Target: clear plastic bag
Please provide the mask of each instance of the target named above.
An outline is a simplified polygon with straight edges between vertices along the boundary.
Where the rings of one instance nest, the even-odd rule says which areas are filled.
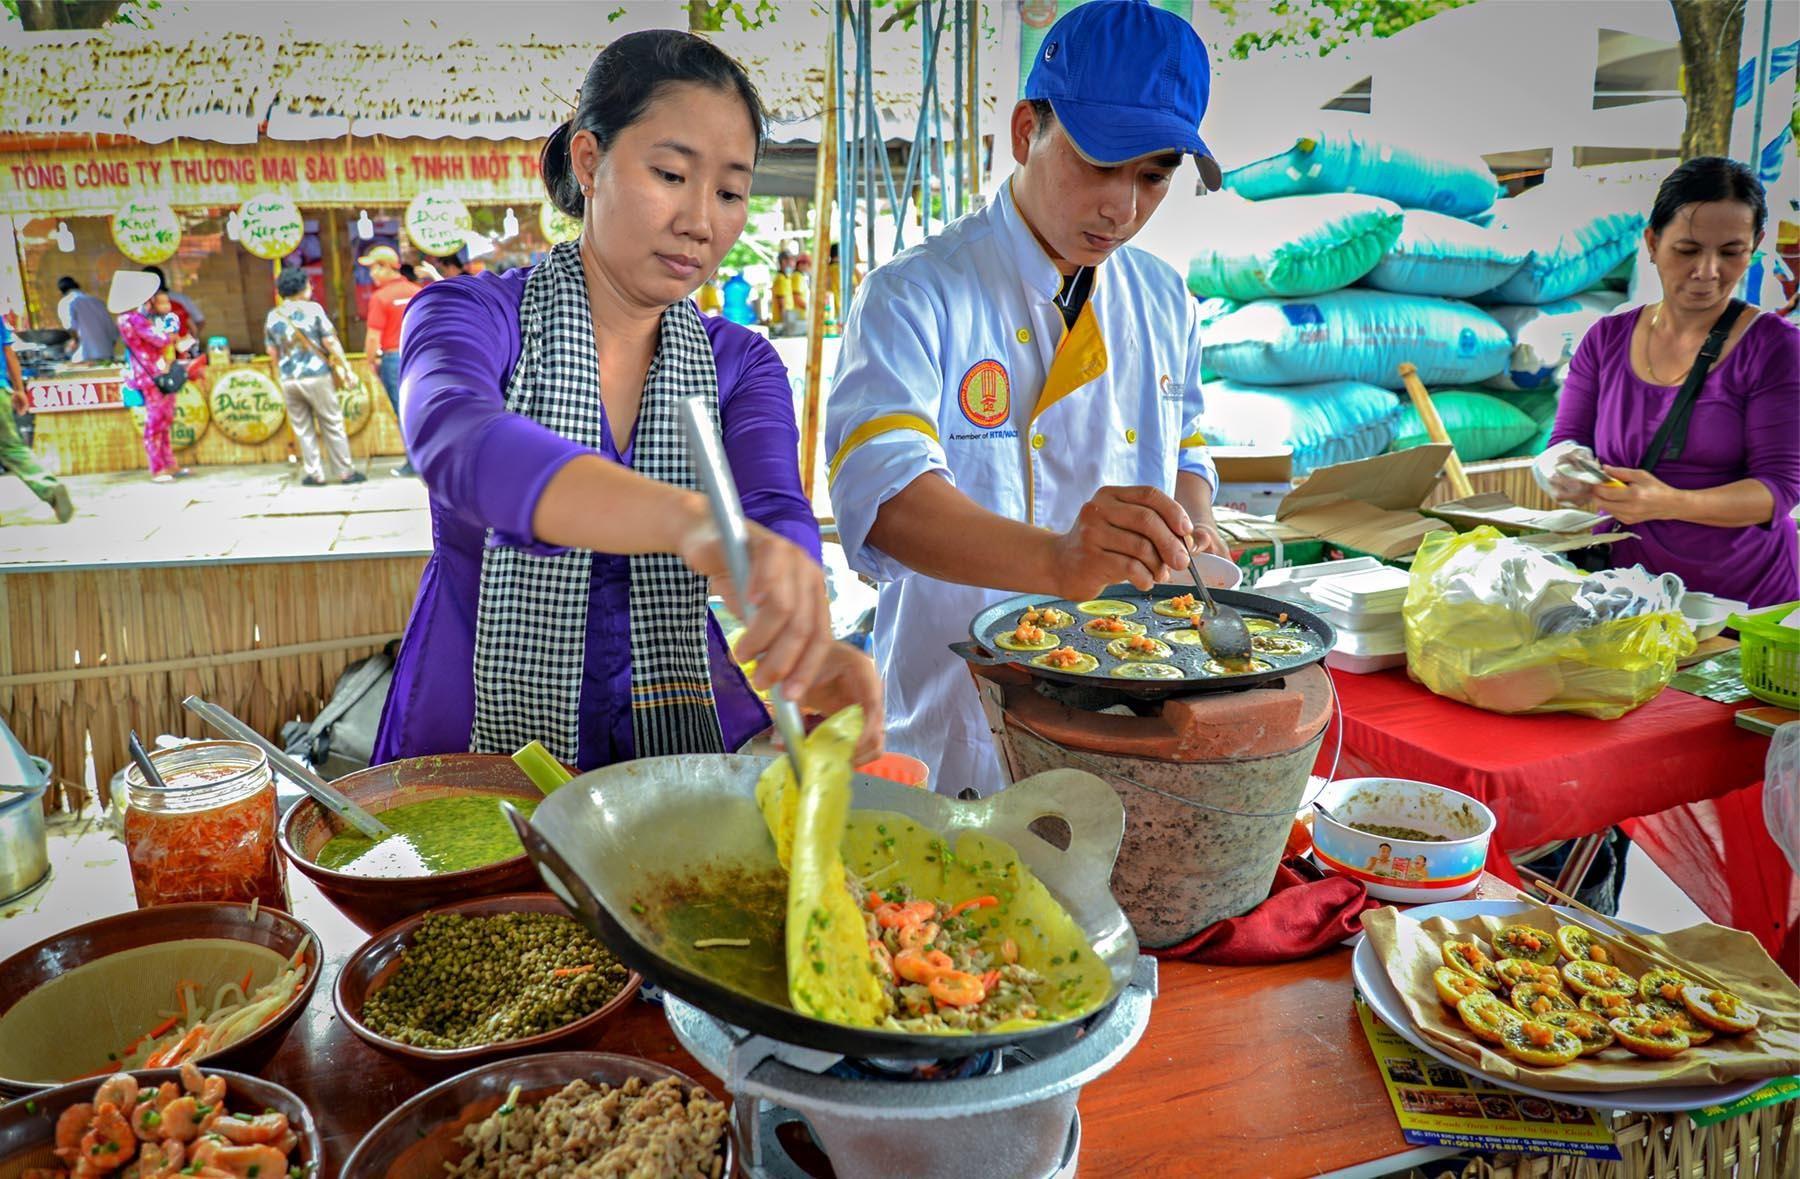
[[[1795,872],[1800,872],[1800,722],[1789,722],[1778,727],[1774,733],[1766,763],[1763,799],[1764,816],[1771,836]]]
[[[1638,568],[1590,575],[1486,526],[1464,534],[1428,534],[1415,559],[1404,614],[1409,672],[1437,694],[1488,710],[1505,713],[1575,712],[1610,720],[1639,707],[1662,691],[1676,672],[1677,661],[1694,650],[1695,639],[1679,608],[1684,587],[1674,575],[1653,576]]]

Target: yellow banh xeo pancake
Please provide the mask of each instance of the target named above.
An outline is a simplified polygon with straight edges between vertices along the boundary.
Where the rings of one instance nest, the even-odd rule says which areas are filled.
[[[1090,637],[1102,639],[1108,639],[1144,634],[1147,628],[1142,624],[1125,619],[1108,616],[1089,621],[1081,627],[1082,632]]]
[[[1082,614],[1098,616],[1124,616],[1136,613],[1137,608],[1130,603],[1111,599],[1094,599],[1077,604],[1077,610]]]
[[[864,721],[860,707],[842,710],[808,735],[799,754],[803,782],[794,792],[788,758],[779,758],[764,775],[786,777],[788,789],[770,791],[772,800],[797,793],[792,822],[785,938],[789,999],[795,1010],[808,1016],[856,1026],[873,1026],[888,1014],[888,1002],[874,971],[861,912],[847,885],[841,847],[850,808],[851,755]],[[781,838],[770,822],[779,847]]]
[[[1128,662],[1119,664],[1111,669],[1110,674],[1117,678],[1148,680],[1170,680],[1183,678],[1184,673],[1177,667],[1164,663],[1147,662],[1143,663]]]
[[[940,834],[899,813],[850,809],[850,756],[863,719],[854,707],[833,717],[807,738],[801,759],[804,784],[795,792],[785,757],[771,764],[759,783],[758,798],[784,861],[791,859],[785,939],[790,1004],[803,1014],[850,1026],[893,1026],[847,871],[868,891],[903,889],[946,908],[990,897],[996,902],[969,910],[982,948],[998,961],[1004,950],[1042,979],[1032,987],[1036,1017],[1010,1019],[984,1031],[1024,1028],[1074,1018],[1096,1008],[1110,993],[1110,972],[1075,921],[1002,840],[966,831],[951,846]],[[798,795],[786,848],[776,824],[783,820],[780,804],[791,794]],[[968,1034],[948,1027],[932,1034]]]
[[[1143,636],[1116,639],[1108,644],[1107,653],[1116,659],[1128,662],[1141,663],[1161,662],[1171,656],[1170,648],[1161,641]]]
[[[1059,655],[1061,651],[1053,651],[1034,657],[1031,661],[1034,665],[1052,670],[1078,674],[1092,673],[1098,666],[1098,660],[1092,655],[1069,648],[1065,648],[1074,659],[1066,665],[1061,662],[1051,662],[1052,657]]]
[[[1177,627],[1163,633],[1161,637],[1164,642],[1173,645],[1203,645],[1204,641],[1201,634],[1197,629],[1182,627]]]
[[[978,832],[964,832],[951,846],[936,832],[899,813],[853,810],[843,847],[847,867],[870,889],[884,890],[903,884],[916,896],[951,906],[989,895],[999,903],[972,911],[982,947],[996,957],[1004,943],[1012,941],[1018,962],[1042,977],[1031,989],[1039,1015],[1035,1019],[1013,1018],[983,1030],[991,1032],[1024,1028],[1076,1018],[1102,1003],[1110,992],[1110,973],[1075,920],[1025,866],[1009,843]],[[950,1029],[936,1034],[962,1034]]]
[[[1014,630],[1000,632],[993,637],[995,644],[1005,649],[1015,651],[1041,651],[1053,649],[1060,644],[1060,638],[1047,630],[1022,625]]]

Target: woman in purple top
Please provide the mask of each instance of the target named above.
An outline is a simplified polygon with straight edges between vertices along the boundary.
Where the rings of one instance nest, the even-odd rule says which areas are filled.
[[[434,545],[400,652],[374,751],[376,761],[448,751],[510,752],[538,738],[560,759],[586,769],[636,757],[734,749],[767,726],[767,714],[737,668],[707,607],[708,577],[738,606],[678,422],[682,400],[701,395],[712,408],[752,527],[753,618],[736,654],[818,712],[860,702],[869,716],[859,757],[880,751],[880,683],[868,658],[831,638],[815,518],[800,488],[790,383],[772,347],[751,332],[719,320],[702,321],[689,298],[740,236],[765,123],[755,91],[739,67],[710,43],[685,33],[655,30],[615,40],[587,72],[575,116],[548,139],[541,164],[550,199],[584,224],[578,241],[557,246],[534,268],[431,284],[408,305],[402,342],[402,406],[408,453],[430,490]]]
[[[1607,317],[1590,329],[1574,353],[1551,441],[1573,440],[1590,447],[1620,487],[1557,482],[1563,500],[1610,516],[1638,537],[1611,545],[1608,559],[1618,566],[1641,564],[1654,573],[1676,572],[1688,587],[1761,607],[1800,599],[1800,553],[1792,511],[1800,497],[1800,328],[1749,307],[1739,315],[1701,387],[1682,446],[1669,448],[1652,472],[1639,469],[1704,342],[1730,301],[1763,234],[1767,214],[1763,186],[1741,163],[1705,156],[1681,164],[1661,185],[1644,238],[1664,288],[1661,302]]]

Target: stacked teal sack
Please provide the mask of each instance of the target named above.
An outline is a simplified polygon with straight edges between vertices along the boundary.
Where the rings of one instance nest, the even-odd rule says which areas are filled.
[[[1227,194],[1206,203],[1203,246],[1190,259],[1188,289],[1201,298],[1221,296],[1237,300],[1321,294],[1353,284],[1378,264],[1401,236],[1404,213],[1390,200],[1359,194],[1330,194],[1287,197],[1260,201],[1237,200]]]
[[[1459,457],[1466,462],[1482,461],[1507,454],[1534,436],[1540,425],[1524,408],[1510,400],[1480,390],[1444,389],[1432,391],[1431,400]],[[1394,426],[1393,450],[1403,450],[1426,444],[1431,440],[1416,409],[1408,402],[1400,410]]]
[[[1407,210],[1403,228],[1394,244],[1361,280],[1364,286],[1397,293],[1460,298],[1469,298],[1494,289],[1513,275],[1525,261],[1527,251],[1513,242],[1505,232],[1428,210]]]
[[[1321,130],[1298,138],[1277,154],[1224,173],[1226,187],[1251,200],[1310,194],[1351,192],[1387,198],[1404,207],[1423,209],[1463,217],[1482,213],[1493,205],[1501,192],[1492,173],[1478,154],[1455,160],[1434,159],[1410,148],[1374,140],[1348,129]]]
[[[1216,320],[1206,332],[1205,363],[1210,370],[1229,380],[1253,385],[1287,385],[1349,380],[1397,390],[1404,386],[1398,370],[1402,362],[1413,362],[1425,384],[1477,384],[1504,371],[1512,343],[1494,318],[1476,306],[1460,301],[1352,288],[1305,299],[1270,299],[1247,304]]]
[[[1300,478],[1317,467],[1366,458],[1386,451],[1392,442],[1401,405],[1389,390],[1357,381],[1334,381],[1278,387],[1252,386],[1221,379],[1204,385],[1205,409],[1199,429],[1210,445],[1266,447],[1291,446],[1293,474]]]

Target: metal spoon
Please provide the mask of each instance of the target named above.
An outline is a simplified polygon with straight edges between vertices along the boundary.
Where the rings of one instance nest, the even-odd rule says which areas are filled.
[[[159,791],[167,790],[166,784],[157,770],[134,729],[128,734],[128,748],[131,758],[138,767],[148,786]]]
[[[312,770],[277,747],[226,709],[196,696],[189,696],[183,700],[184,707],[227,736],[255,745],[263,751],[273,767],[296,782],[328,811],[339,816],[370,839],[379,840],[393,833],[387,826],[328,783]]]
[[[707,494],[716,526],[720,533],[730,574],[744,603],[745,623],[752,622],[755,611],[748,601],[751,573],[748,546],[748,528],[737,489],[709,414],[704,396],[685,399],[681,408],[682,422],[696,472]],[[806,735],[799,708],[776,684],[771,689],[775,722],[786,749],[796,784],[802,779],[797,754]]]
[[[1223,661],[1242,662],[1252,657],[1251,637],[1241,615],[1232,608],[1219,605],[1212,596],[1203,578],[1194,553],[1190,550],[1189,557],[1191,574],[1210,614],[1197,628],[1200,632],[1202,643],[1215,658]]]

